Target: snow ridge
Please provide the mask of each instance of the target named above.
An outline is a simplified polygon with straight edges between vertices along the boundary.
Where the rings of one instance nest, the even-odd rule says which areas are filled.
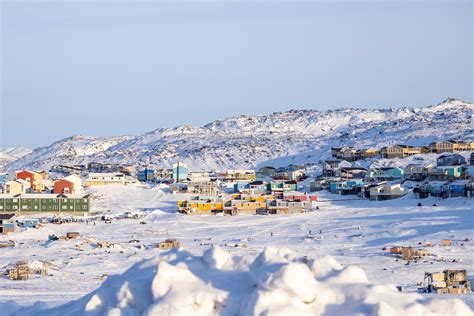
[[[155,165],[167,167],[179,159],[196,169],[249,168],[268,164],[277,166],[295,163],[317,162],[328,155],[330,147],[344,145],[356,145],[360,147],[380,147],[401,142],[413,145],[422,145],[438,139],[463,138],[470,140],[474,138],[473,120],[474,116],[474,103],[449,98],[439,104],[422,108],[410,108],[368,109],[346,108],[325,111],[311,110],[293,110],[265,115],[248,116],[244,115],[217,120],[200,127],[183,125],[172,128],[160,128],[138,136],[95,137],[85,136],[73,136],[56,142],[49,146],[39,148],[24,156],[9,161],[5,165],[5,170],[12,171],[25,168],[46,169],[55,164],[84,164],[90,161]]]

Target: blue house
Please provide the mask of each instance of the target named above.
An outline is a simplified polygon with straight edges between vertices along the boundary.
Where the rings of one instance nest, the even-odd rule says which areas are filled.
[[[437,159],[437,166],[455,166],[462,165],[466,164],[466,160],[462,155],[455,153],[451,154],[446,154],[440,155]]]
[[[173,178],[175,182],[185,181],[188,177],[189,174],[189,170],[186,164],[179,162],[173,164]]]
[[[267,190],[268,186],[266,182],[259,180],[255,180],[257,181],[250,182],[249,185],[250,192],[254,194],[263,194],[267,193]]]
[[[20,221],[19,222],[22,227],[29,228],[38,228],[39,224],[39,220],[37,219],[24,219]]]
[[[137,173],[137,177],[138,181],[145,182],[153,181],[155,176],[156,171],[153,169],[146,168],[142,170],[139,170]]]
[[[234,183],[234,193],[237,193],[246,192],[250,190],[250,186],[248,182],[236,182],[238,183]]]
[[[430,176],[435,179],[444,180],[452,180],[461,177],[463,169],[462,166],[438,166],[435,170],[430,173]]]
[[[398,167],[383,167],[372,171],[372,172],[371,176],[374,178],[384,180],[391,180],[402,179],[404,176],[404,170]]]
[[[333,194],[334,193],[346,195],[347,194],[357,194],[357,187],[363,185],[363,180],[361,179],[350,179],[352,180],[339,181],[331,182],[330,185],[330,190]]]
[[[464,180],[460,180],[460,181],[451,182],[449,185],[449,189],[450,197],[465,196],[466,194],[466,186],[468,182],[469,181]]]

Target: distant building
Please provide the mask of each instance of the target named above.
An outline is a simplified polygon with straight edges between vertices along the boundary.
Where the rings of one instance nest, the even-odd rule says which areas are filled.
[[[373,169],[369,171],[370,177],[379,180],[388,180],[386,181],[395,180],[399,180],[403,179],[404,175],[404,170],[398,167],[381,167],[383,168]]]
[[[17,172],[16,175],[16,179],[21,179],[27,181],[29,181],[31,189],[36,192],[42,192],[45,188],[45,183],[46,176],[47,176],[45,172],[38,172],[26,170],[22,170],[24,171]]]
[[[218,184],[216,180],[211,180],[209,181],[190,181],[186,183],[187,188],[187,192],[190,193],[205,195],[216,195],[219,193]]]
[[[186,181],[188,177],[189,171],[188,167],[186,164],[179,162],[173,164],[173,180],[176,182]]]
[[[350,162],[344,160],[336,159],[328,159],[323,161],[322,170],[323,168],[323,175],[329,177],[335,176],[339,172],[341,168],[350,167],[352,166]]]
[[[383,147],[380,152],[382,157],[391,159],[394,158],[403,158],[414,155],[419,154],[421,154],[421,148],[402,144],[398,144],[396,145],[385,147]]]
[[[254,170],[227,170],[225,174],[225,178],[227,182],[246,181],[254,181],[256,178],[256,174]]]
[[[103,185],[118,184],[122,184],[122,186],[125,182],[125,175],[121,173],[89,173],[89,175],[87,179],[86,178],[85,186],[87,187],[92,186]]]
[[[3,193],[6,194],[14,194],[12,195],[21,194],[25,194],[30,188],[30,183],[31,182],[20,179],[18,180],[13,180],[5,182],[4,185]]]
[[[449,166],[462,165],[466,164],[466,159],[462,155],[455,153],[451,154],[444,154],[440,155],[437,159],[437,166]]]
[[[265,167],[261,167],[258,172],[260,174],[263,176],[271,177],[276,171],[276,168],[271,166],[263,166]]]
[[[4,235],[15,231],[15,224],[12,219],[14,216],[13,212],[12,214],[0,214],[0,234],[2,234]]]
[[[138,171],[137,174],[137,180],[141,182],[150,182],[155,180],[156,169],[145,168],[143,169]]]
[[[74,194],[76,193],[81,194],[82,192],[82,179],[78,176],[74,175],[70,175],[62,179],[60,179],[54,182],[54,186],[53,193],[56,194]]]
[[[429,145],[430,151],[434,153],[453,153],[465,151],[474,151],[474,142],[465,142],[460,140],[456,140],[450,139],[452,140],[446,140],[434,142]]]
[[[393,199],[401,197],[406,194],[405,189],[400,186],[402,185],[398,184],[384,184],[382,185],[373,187],[369,189],[370,195],[370,199],[375,200],[386,200]]]
[[[39,213],[64,213],[76,215],[84,215],[90,212],[89,195],[42,194],[23,194],[19,195],[5,194],[0,194],[0,213],[4,212],[25,215]]]

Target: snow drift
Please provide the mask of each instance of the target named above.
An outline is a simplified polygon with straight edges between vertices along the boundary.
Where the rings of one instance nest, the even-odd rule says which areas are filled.
[[[52,309],[47,309],[44,304],[39,303],[28,308],[18,309],[14,313],[11,304],[7,310],[8,303],[4,305],[3,312],[22,315],[287,315],[464,315],[472,315],[471,309],[459,299],[428,299],[417,293],[400,293],[393,285],[374,285],[369,282],[365,273],[361,268],[354,266],[343,267],[331,257],[312,259],[298,257],[291,250],[268,247],[251,262],[245,257],[233,256],[220,248],[210,248],[201,256],[194,256],[182,249],[166,251],[155,257],[138,263],[121,275],[111,276],[96,290],[80,299]]]

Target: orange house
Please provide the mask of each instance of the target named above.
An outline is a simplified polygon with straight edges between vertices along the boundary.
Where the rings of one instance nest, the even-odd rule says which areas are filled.
[[[74,183],[64,179],[60,179],[54,183],[54,194],[70,194],[75,193],[74,187]]]
[[[16,179],[20,179],[31,182],[30,183],[30,188],[37,192],[40,192],[44,190],[44,184],[43,180],[45,179],[46,173],[40,173],[32,171],[24,170],[17,173],[16,174]]]

